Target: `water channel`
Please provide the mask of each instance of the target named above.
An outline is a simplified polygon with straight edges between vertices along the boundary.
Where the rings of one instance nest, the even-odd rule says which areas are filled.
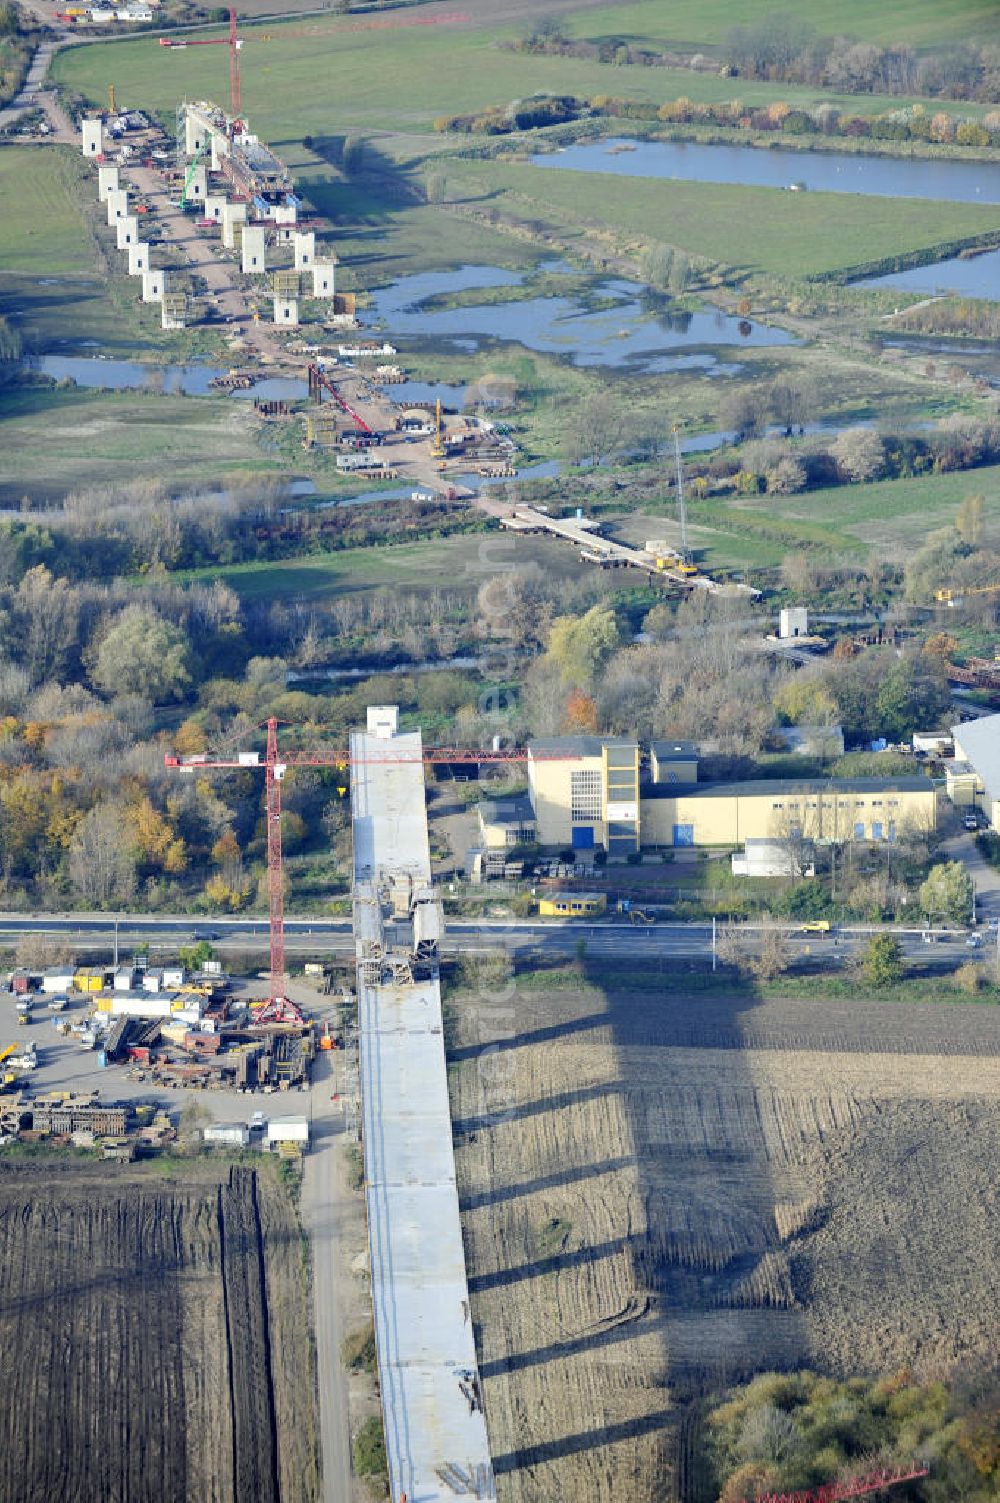
[[[1000,250],[969,257],[955,257],[932,264],[861,280],[853,285],[871,288],[891,288],[930,296],[946,293],[972,298],[1000,300]]]
[[[532,164],[547,169],[789,189],[794,185],[813,191],[991,204],[1000,204],[1000,163],[890,157],[859,153],[691,142],[602,140],[574,145],[560,152],[532,156]]]

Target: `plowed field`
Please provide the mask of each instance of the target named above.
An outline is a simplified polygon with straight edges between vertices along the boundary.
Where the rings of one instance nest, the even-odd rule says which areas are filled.
[[[995,1291],[1000,1284],[1000,1201],[994,1151],[1000,1130],[1000,1011],[985,1006],[836,1004],[680,995],[668,980],[662,993],[629,992],[623,975],[619,992],[590,987],[517,991],[498,1008],[471,998],[455,1003],[453,1104],[470,1278],[501,1503],[541,1503],[578,1495],[597,1500],[683,1499],[683,1419],[689,1398],[711,1385],[766,1369],[804,1366],[839,1375],[907,1367],[925,1376],[974,1355],[994,1356],[998,1334]]]
[[[4,1401],[0,1409],[0,1497],[9,1503],[310,1503],[316,1496],[316,1429],[307,1296],[294,1212],[282,1187],[253,1170],[179,1166],[172,1182],[142,1169],[52,1159],[5,1164],[0,1170],[0,1341],[4,1358]]]

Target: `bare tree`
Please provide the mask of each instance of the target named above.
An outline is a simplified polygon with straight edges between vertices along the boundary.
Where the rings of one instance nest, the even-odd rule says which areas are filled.
[[[121,808],[109,802],[98,805],[87,814],[75,833],[69,856],[70,877],[78,895],[85,903],[98,908],[128,901],[134,894],[136,886],[136,858],[126,831]]]
[[[874,430],[859,426],[846,429],[837,438],[831,447],[831,452],[841,470],[857,483],[875,479],[882,473],[885,463],[885,450],[881,438]]]

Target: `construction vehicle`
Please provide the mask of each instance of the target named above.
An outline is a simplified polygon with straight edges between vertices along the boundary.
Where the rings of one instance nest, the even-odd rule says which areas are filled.
[[[635,908],[630,907],[628,911],[630,922],[633,926],[648,925],[654,924],[656,920],[654,915],[643,909]]]
[[[934,598],[936,603],[944,604],[951,608],[957,608],[967,596],[996,593],[1000,591],[1000,583],[962,588],[943,587],[935,591]]]
[[[30,1017],[31,1003],[29,998],[22,998],[17,1001],[16,1005],[17,1021],[19,1025],[26,1025],[30,1023]]]
[[[823,919],[818,919],[805,922],[800,927],[800,932],[806,934],[828,935],[831,930],[831,924],[829,920]]]
[[[681,538],[681,546],[676,567],[676,571],[687,577],[695,576],[700,572],[692,562],[688,540],[686,507],[683,488],[683,468],[679,440],[679,431],[676,424],[673,429],[675,456],[678,516]]]
[[[109,111],[110,115],[117,115],[118,111],[117,108],[116,91],[114,83],[110,83],[108,87]]]
[[[442,404],[438,398],[435,405],[435,429],[430,448],[430,455],[436,459],[443,459],[447,453],[442,430]]]

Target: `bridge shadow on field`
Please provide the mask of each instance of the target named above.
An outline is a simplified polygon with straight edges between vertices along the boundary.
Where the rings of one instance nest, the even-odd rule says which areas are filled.
[[[454,1121],[470,1279],[486,1404],[498,1474],[509,1476],[510,1497],[573,1496],[704,1501],[687,1459],[692,1399],[759,1370],[799,1366],[807,1359],[807,1332],[793,1289],[794,1236],[816,1212],[804,1174],[795,1110],[741,1044],[762,1002],[754,987],[738,980],[706,988],[705,967],[684,970],[675,958],[623,964],[588,960],[514,978],[507,1026],[472,1042],[464,1025],[451,1055],[464,1073]],[[474,1111],[476,1063],[493,1081]]]

